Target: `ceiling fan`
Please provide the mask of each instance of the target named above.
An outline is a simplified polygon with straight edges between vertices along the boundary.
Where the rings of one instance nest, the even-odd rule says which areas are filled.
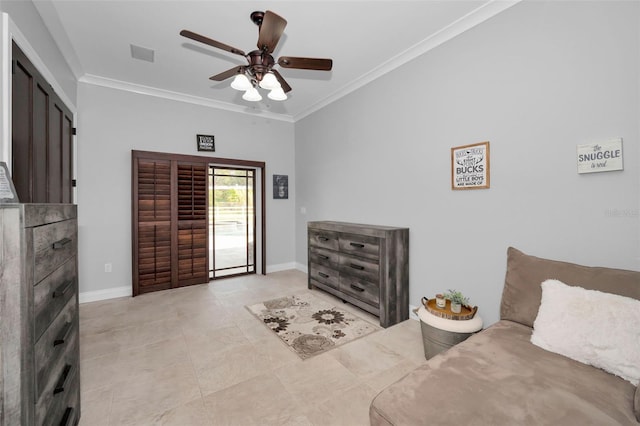
[[[283,100],[287,98],[286,93],[292,89],[278,71],[272,68],[276,65],[286,68],[327,71],[332,70],[332,59],[280,56],[276,62],[271,54],[274,50],[287,24],[287,20],[268,10],[266,12],[258,11],[251,13],[250,18],[259,27],[259,32],[257,45],[258,49],[247,53],[239,49],[193,32],[188,30],[181,30],[180,35],[246,58],[249,65],[235,67],[211,77],[210,80],[221,81],[236,76],[231,85],[234,89],[246,91],[242,98],[251,101],[258,101],[262,99],[255,86],[270,90],[268,97],[274,100]]]

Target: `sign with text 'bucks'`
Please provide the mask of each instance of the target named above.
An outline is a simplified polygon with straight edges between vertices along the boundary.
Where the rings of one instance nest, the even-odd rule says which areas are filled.
[[[623,170],[623,162],[622,137],[604,142],[581,145],[577,145],[577,168],[579,174],[610,171]]]

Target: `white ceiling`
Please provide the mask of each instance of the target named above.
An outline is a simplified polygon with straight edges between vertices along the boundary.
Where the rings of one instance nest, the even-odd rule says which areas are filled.
[[[517,1],[472,0],[412,1],[226,1],[146,0],[126,1],[70,0],[34,0],[35,5],[75,74],[82,81],[146,93],[291,121],[295,121],[511,6]],[[231,79],[220,82],[210,81],[209,77],[237,65],[247,64],[242,57],[179,36],[181,29],[187,29],[248,52],[255,49],[259,30],[248,17],[254,10],[271,10],[287,20],[288,24],[273,56],[301,56],[333,59],[333,70],[329,72],[278,68],[292,89],[287,100],[279,102],[268,99],[255,103],[242,100],[241,93],[229,87]],[[130,44],[154,49],[156,62],[151,63],[131,58]]]

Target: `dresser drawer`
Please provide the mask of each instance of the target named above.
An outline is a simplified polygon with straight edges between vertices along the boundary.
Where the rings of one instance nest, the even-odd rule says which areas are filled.
[[[77,319],[76,298],[72,297],[61,312],[46,330],[42,336],[36,343],[34,349],[35,383],[36,395],[39,396],[50,381],[53,380],[52,374],[54,374],[52,366],[56,365],[69,351],[76,343],[78,338]]]
[[[51,393],[47,392],[36,405],[36,411],[35,416],[37,425],[47,426],[72,425],[76,425],[79,415],[80,406],[79,383],[80,385],[79,369],[78,365],[72,366],[68,364],[64,366],[63,372],[67,375],[61,375],[59,385],[56,389],[57,393],[53,394],[53,387]]]
[[[374,283],[379,283],[379,266],[377,262],[371,260],[344,254],[341,254],[339,258],[340,267],[339,268],[341,273],[345,273],[348,275],[352,275]]]
[[[339,246],[341,252],[347,253],[375,260],[379,259],[380,243],[378,238],[362,235],[341,234],[339,238]]]
[[[55,424],[56,419],[61,419],[66,409],[72,402],[78,398],[79,376],[78,347],[78,334],[68,346],[64,355],[55,364],[51,366],[51,371],[50,379],[37,399],[35,416],[37,425],[44,425]]]
[[[42,334],[54,319],[76,292],[77,283],[76,272],[76,258],[73,256],[51,274],[35,286],[34,291],[34,340],[38,340]]]
[[[34,284],[39,282],[50,273],[76,253],[77,241],[77,224],[75,219],[37,227],[33,228],[34,254],[35,258],[34,269]]]
[[[339,264],[339,256],[338,252],[333,251],[316,247],[310,247],[310,261],[313,263],[320,264],[328,266],[332,268],[337,268]]]
[[[62,407],[64,410],[61,415],[59,421],[54,421],[51,425],[62,426],[73,426],[78,424],[79,420],[79,399],[70,397],[71,401],[68,401],[67,404],[63,404]]]
[[[380,299],[380,290],[378,282],[370,282],[357,277],[342,273],[340,275],[340,289],[341,291],[354,297],[373,306],[378,306]]]
[[[339,273],[334,269],[321,265],[311,263],[311,268],[310,272],[309,277],[318,281],[333,288],[338,289],[339,287]]]
[[[314,247],[319,247],[332,250],[338,250],[339,246],[338,234],[334,232],[329,231],[317,230],[309,230],[308,234],[309,238],[309,246]]]

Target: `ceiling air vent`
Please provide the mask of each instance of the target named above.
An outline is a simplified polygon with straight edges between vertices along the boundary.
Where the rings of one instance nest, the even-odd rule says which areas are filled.
[[[131,54],[132,58],[141,60],[154,63],[154,50],[147,48],[131,44]]]

